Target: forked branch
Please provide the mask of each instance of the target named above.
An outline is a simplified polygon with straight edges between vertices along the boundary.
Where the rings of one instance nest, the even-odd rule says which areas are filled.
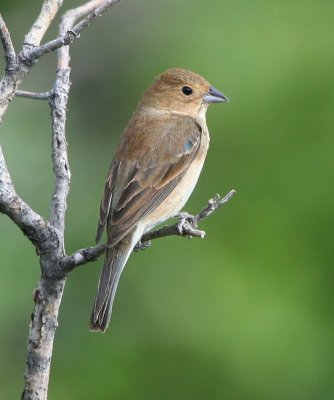
[[[54,51],[60,48],[71,44],[80,37],[81,32],[85,29],[94,21],[99,17],[100,17],[111,7],[121,0],[108,0],[104,1],[98,0],[93,0],[88,2],[82,6],[72,10],[64,15],[60,30],[60,35],[57,39],[52,40],[47,43],[32,49],[26,54],[26,59],[35,60],[46,54]],[[74,26],[72,22],[76,20],[89,12],[87,16]]]
[[[39,58],[46,54],[73,43],[87,27],[99,17],[103,15],[107,10],[121,0],[92,0],[85,3],[81,6],[66,13],[63,17],[59,33],[59,37],[44,44],[40,44],[46,32],[63,2],[63,0],[45,0],[43,4],[39,15],[32,27],[25,37],[23,48],[16,58],[15,50],[14,50],[7,27],[2,18],[0,16],[0,33],[6,59],[6,72],[0,83],[0,124],[9,104],[22,81]],[[74,24],[79,18],[84,18],[75,25]],[[61,62],[61,57],[57,62]]]

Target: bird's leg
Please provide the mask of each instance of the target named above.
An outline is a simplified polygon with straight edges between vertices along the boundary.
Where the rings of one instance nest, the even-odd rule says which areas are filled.
[[[150,240],[146,241],[143,241],[139,240],[139,241],[135,246],[133,250],[136,252],[141,251],[139,250],[144,250],[149,247],[150,247],[152,243],[151,242]]]

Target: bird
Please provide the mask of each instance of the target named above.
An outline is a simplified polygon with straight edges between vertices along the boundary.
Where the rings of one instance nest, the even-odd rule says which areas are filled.
[[[143,235],[162,222],[176,215],[184,206],[196,185],[206,157],[210,139],[205,116],[209,104],[214,103],[228,102],[228,98],[197,73],[181,68],[171,68],[158,76],[150,87],[145,91],[120,139],[105,182],[96,237],[96,243],[100,241],[105,228],[107,232],[106,252],[90,320],[90,330],[105,332],[109,324],[114,300],[121,273],[132,251]]]

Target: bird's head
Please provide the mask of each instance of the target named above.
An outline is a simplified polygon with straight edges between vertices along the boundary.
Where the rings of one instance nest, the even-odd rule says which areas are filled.
[[[141,106],[162,110],[166,112],[176,112],[195,117],[199,116],[200,113],[205,112],[210,103],[227,102],[227,97],[212,86],[201,76],[191,71],[179,68],[172,68],[159,75],[154,82],[144,94],[141,102]]]

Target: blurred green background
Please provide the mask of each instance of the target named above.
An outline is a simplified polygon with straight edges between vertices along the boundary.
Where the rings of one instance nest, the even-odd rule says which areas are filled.
[[[207,233],[205,240],[168,238],[155,242],[150,249],[132,256],[122,277],[116,300],[111,327],[104,336],[88,332],[88,322],[102,260],[83,267],[73,273],[68,280],[59,317],[49,395],[50,400],[123,399],[149,400],[158,399],[313,400],[334,399],[333,229],[334,225],[333,197],[334,51],[334,1],[194,0],[174,1],[124,0],[84,32],[71,49],[72,85],[69,102],[67,130],[72,177],[71,191],[68,200],[66,243],[67,253],[93,243],[102,188],[117,141],[143,91],[160,72],[175,65],[199,72],[231,99],[229,104],[212,106],[208,112],[211,146],[206,164],[197,187],[185,209],[195,214],[216,193],[224,194],[233,187],[238,192],[230,203],[201,225]],[[19,398],[22,387],[29,319],[32,308],[32,293],[39,279],[38,261],[33,247],[9,219],[2,215],[0,221],[1,263],[0,390],[2,399]],[[53,179],[50,157],[50,122],[47,102],[16,98],[9,107],[1,131],[1,144],[18,193],[38,212],[48,218]],[[0,8],[18,49],[42,2],[10,1],[0,1]],[[51,89],[55,75],[55,54],[42,58],[24,82],[22,89],[41,91]],[[56,37],[59,15],[45,39]],[[64,1],[63,10],[79,5],[81,1]]]

